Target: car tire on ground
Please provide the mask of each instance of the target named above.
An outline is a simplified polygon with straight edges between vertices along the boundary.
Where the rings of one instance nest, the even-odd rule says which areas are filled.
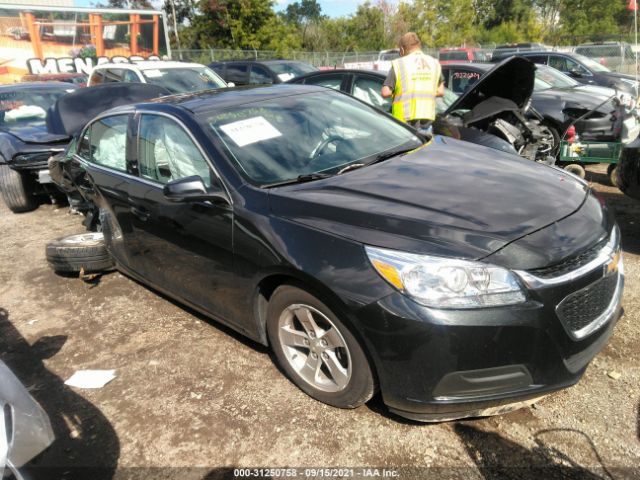
[[[306,291],[290,285],[285,285],[276,289],[270,299],[267,314],[267,330],[271,345],[280,365],[290,379],[303,391],[315,399],[327,404],[341,408],[355,408],[363,404],[373,396],[376,387],[373,373],[367,357],[359,343],[351,332],[324,303]]]
[[[583,179],[585,178],[586,174],[585,168],[578,164],[569,164],[564,167],[565,170]]]
[[[618,187],[617,180],[617,164],[610,164],[607,168],[607,174],[612,185],[613,186]]]
[[[559,134],[558,129],[549,122],[543,122],[541,126],[546,127],[550,134],[553,138],[553,142],[552,149],[550,153],[551,157],[557,158],[560,149],[561,139]]]
[[[29,185],[29,179],[19,172],[11,168],[5,164],[0,164],[0,189],[4,202],[11,211],[15,213],[20,213],[34,210],[38,205],[37,199]]]
[[[46,246],[46,258],[51,268],[58,272],[65,273],[75,273],[79,272],[94,273],[106,271],[113,269],[114,265],[113,261],[105,246],[103,234],[100,232],[87,232],[89,233],[78,234],[65,237],[49,242]]]

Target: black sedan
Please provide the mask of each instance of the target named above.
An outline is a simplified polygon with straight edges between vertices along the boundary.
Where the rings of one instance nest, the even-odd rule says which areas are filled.
[[[580,83],[590,85],[597,85],[614,89],[631,94],[637,95],[637,83],[635,77],[631,75],[611,71],[610,69],[590,58],[576,53],[549,51],[521,51],[516,55],[526,58],[535,63],[549,66],[558,70],[570,76]],[[502,61],[509,56],[514,55],[513,51],[498,55],[494,53],[492,60],[494,62]]]
[[[610,88],[586,87],[586,90],[569,78],[564,80],[563,87],[554,86],[549,81],[557,83],[561,81],[550,67],[539,65],[536,71],[536,79],[531,101],[533,108],[542,115],[547,125],[558,140],[572,123],[580,119],[576,125],[576,130],[582,140],[615,141],[619,135],[619,128],[617,128],[613,98],[616,92]],[[471,63],[462,63],[458,64],[448,64],[442,66],[445,85],[455,93],[460,94],[464,93],[492,68],[493,64]]]
[[[278,84],[297,77],[306,73],[316,71],[316,68],[304,62],[287,60],[237,60],[235,61],[218,61],[212,63],[208,66],[212,69],[226,81],[238,86],[256,84]]]
[[[272,349],[283,370],[297,386],[317,400],[339,407],[354,408],[369,400],[379,388],[389,409],[403,416],[429,421],[495,413],[577,382],[594,356],[605,345],[619,316],[623,281],[618,229],[611,215],[586,184],[560,170],[450,138],[423,139],[401,122],[338,91],[310,86],[281,85],[205,92],[123,107],[102,114],[87,126],[60,166],[98,209],[106,246],[121,271],[214,318]]]
[[[103,111],[118,105],[145,100],[169,93],[166,89],[155,85],[114,83],[80,89],[70,83],[30,83],[0,86],[0,188],[4,202],[12,212],[17,213],[32,210],[38,206],[38,196],[45,193],[55,198],[60,194],[49,174],[48,161],[51,156],[64,151],[74,134],[94,116]]]
[[[54,153],[63,151],[69,139],[66,135],[51,134],[47,131],[46,122],[47,111],[57,99],[76,89],[76,85],[60,82],[48,83],[25,83],[0,86],[0,190],[4,201],[13,212],[21,212],[31,210],[37,206],[37,195],[44,193],[54,194],[59,191],[51,183],[47,169],[47,159]]]

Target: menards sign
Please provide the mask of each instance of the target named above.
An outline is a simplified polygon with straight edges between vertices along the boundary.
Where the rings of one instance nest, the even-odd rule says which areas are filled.
[[[110,61],[123,62],[170,57],[170,50],[167,34],[165,12],[148,10],[96,9],[53,7],[29,7],[0,5],[0,83],[9,83],[19,81],[23,75],[45,73],[88,73],[94,65]]]

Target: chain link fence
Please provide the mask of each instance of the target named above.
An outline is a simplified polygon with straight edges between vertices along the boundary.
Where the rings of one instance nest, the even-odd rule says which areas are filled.
[[[198,50],[188,49],[172,49],[172,59],[207,64],[217,61],[236,60],[261,60],[280,59],[301,61],[322,68],[350,68],[377,69],[380,65],[380,52],[319,52],[297,51],[281,52],[265,50],[203,49]],[[575,46],[546,47],[549,51],[571,52],[581,54],[614,71],[633,74],[636,68],[636,53],[630,44],[623,42],[605,42],[596,44],[586,44]],[[458,48],[424,49],[425,53],[433,56],[441,61],[454,62],[490,62],[495,54],[516,54],[521,51],[530,51],[531,48],[510,47],[506,48],[493,45],[485,45],[480,47],[466,48]],[[382,63],[390,62],[394,56],[393,54],[383,55]],[[567,71],[571,68],[562,68]]]

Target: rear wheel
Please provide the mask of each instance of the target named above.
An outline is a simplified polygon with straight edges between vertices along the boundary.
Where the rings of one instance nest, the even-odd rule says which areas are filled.
[[[267,317],[267,328],[270,342],[280,365],[292,381],[302,390],[315,399],[339,408],[354,408],[360,406],[371,398],[375,390],[374,376],[366,356],[359,343],[350,331],[323,302],[307,292],[292,286],[286,285],[278,288],[273,294],[269,303]]]
[[[58,239],[47,244],[46,249],[46,257],[50,266],[57,272],[70,273],[82,272],[89,273],[95,273],[110,270],[114,267],[113,261],[105,246],[102,232],[89,232],[91,233],[78,234]]]
[[[612,185],[616,187],[618,187],[617,176],[617,164],[610,164],[607,169],[607,174]]]
[[[585,168],[578,164],[569,164],[564,167],[565,170],[583,179],[585,178],[586,174]]]
[[[38,202],[35,196],[29,179],[19,171],[14,170],[5,164],[0,164],[0,188],[4,202],[11,211],[15,213],[20,213],[33,210],[38,207]]]

